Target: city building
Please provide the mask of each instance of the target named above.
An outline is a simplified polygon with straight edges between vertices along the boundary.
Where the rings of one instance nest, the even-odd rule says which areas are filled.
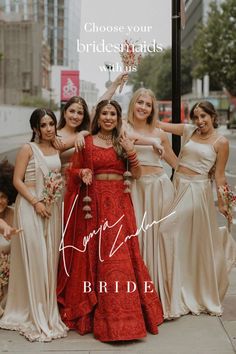
[[[201,23],[206,23],[207,21],[210,8],[210,4],[214,1],[219,6],[225,0],[185,0],[185,7],[186,19],[185,28],[181,32],[181,47],[191,50],[196,34],[197,28]],[[191,105],[200,99],[207,99],[211,101],[222,115],[225,116],[225,112],[228,104],[228,100],[224,92],[220,91],[210,92],[210,80],[208,75],[206,75],[201,79],[194,79],[192,85],[192,92],[187,95],[184,95],[183,98],[188,100]]]
[[[81,0],[0,0],[0,17],[2,12],[11,20],[24,21],[28,20],[43,24],[43,40],[49,45],[51,52],[50,51],[51,63],[53,65],[59,65],[68,66],[70,70],[78,70],[79,64],[79,56],[76,45],[80,30]]]
[[[18,104],[27,96],[36,96],[48,100],[53,100],[55,86],[51,83],[57,80],[52,77],[53,73],[52,66],[58,66],[68,70],[79,70],[79,56],[76,45],[80,30],[81,0],[0,0],[1,41],[0,48],[0,58],[2,58],[0,64],[0,103]]]
[[[90,110],[97,104],[98,98],[98,94],[99,90],[96,88],[95,83],[89,82],[84,80],[80,80],[80,96],[84,98]]]
[[[46,43],[43,43],[42,32],[42,25],[39,23],[31,21],[22,21],[18,22],[15,17],[15,21],[5,21],[0,18],[0,51],[1,55],[0,62],[0,103],[9,104],[19,104],[30,96],[40,96],[49,94],[50,53],[50,50]]]
[[[185,48],[188,48],[192,46],[196,33],[197,26],[201,23],[205,23],[207,21],[210,3],[215,0],[186,0],[185,1],[186,22],[184,30],[182,30],[181,37],[181,46]],[[225,0],[216,0],[214,1],[219,5]]]

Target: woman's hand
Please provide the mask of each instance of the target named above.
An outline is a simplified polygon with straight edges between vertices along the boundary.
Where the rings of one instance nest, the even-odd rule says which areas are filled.
[[[226,205],[220,204],[219,204],[218,208],[220,213],[225,216],[226,219],[230,222],[232,221],[229,213],[228,212],[228,207]]]
[[[40,202],[37,202],[34,206],[36,213],[40,215],[41,217],[45,218],[49,218],[51,215],[50,211],[47,209],[44,203],[39,201]]]
[[[80,176],[84,184],[85,183],[86,185],[90,185],[92,182],[92,171],[90,169],[86,168],[85,169],[81,169],[79,173]]]
[[[10,240],[12,235],[16,235],[20,233],[22,231],[21,229],[17,229],[12,227],[6,223],[3,219],[0,219],[0,229],[3,234],[3,237],[8,240]]]
[[[82,133],[78,132],[76,135],[74,146],[75,146],[75,151],[78,152],[82,150],[85,146],[85,142],[84,135]]]
[[[127,153],[128,153],[134,150],[134,141],[128,138],[126,133],[124,131],[123,134],[121,136],[119,142],[120,140],[120,144],[124,149]]]
[[[61,138],[62,137],[57,136],[53,139],[52,143],[53,147],[58,150],[61,150],[65,149],[65,145]]]
[[[114,81],[114,83],[116,86],[117,88],[118,86],[122,87],[121,89],[122,89],[124,85],[126,81],[127,83],[128,79],[128,73],[126,72],[122,72],[124,73],[119,74]]]
[[[164,158],[165,151],[164,147],[160,144],[158,142],[155,138],[152,145],[154,150],[159,154],[161,159]]]

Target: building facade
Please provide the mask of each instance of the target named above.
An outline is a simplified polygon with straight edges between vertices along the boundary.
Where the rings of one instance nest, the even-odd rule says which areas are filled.
[[[1,38],[0,51],[0,87],[0,103],[19,104],[25,96],[36,96],[51,100],[53,95],[54,87],[52,87],[52,66],[61,66],[65,67],[69,70],[79,70],[79,57],[76,44],[79,36],[80,26],[81,0],[0,0],[0,17],[1,25],[0,34]]]
[[[81,0],[0,0],[0,14],[3,13],[12,19],[16,19],[20,21],[30,20],[39,23],[43,25],[43,39],[49,46],[51,50],[50,56],[52,65],[60,65],[67,66],[72,70],[78,70],[79,64],[79,58],[76,45],[76,42],[79,36],[80,28]]]
[[[185,26],[184,30],[182,30],[181,37],[181,46],[184,48],[189,48],[192,46],[194,39],[196,35],[196,31],[199,24],[204,23],[207,21],[210,3],[214,1],[219,5],[225,0],[185,0],[186,23]]]
[[[185,3],[186,21],[185,28],[181,32],[181,47],[191,50],[197,31],[199,25],[207,22],[208,16],[210,9],[210,4],[213,1],[219,6],[224,0],[186,0]],[[208,75],[206,75],[201,79],[194,79],[192,83],[192,93],[191,95],[197,99],[205,97],[205,98],[209,97],[210,93],[210,80]]]
[[[42,45],[42,26],[38,23],[30,21],[12,21],[9,22],[0,20],[0,51],[1,55],[0,64],[0,103],[9,104],[19,104],[29,96],[41,96],[42,89],[49,90],[49,85],[48,81],[49,77],[50,64],[49,60],[50,50],[46,44]]]

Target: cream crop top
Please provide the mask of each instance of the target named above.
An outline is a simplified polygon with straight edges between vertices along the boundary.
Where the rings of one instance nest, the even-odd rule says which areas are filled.
[[[54,170],[59,170],[60,172],[61,164],[58,152],[57,154],[51,155],[45,156],[47,155],[43,155],[49,170],[53,171]],[[33,154],[27,166],[25,174],[25,182],[34,182],[36,181],[35,172],[35,165],[34,156]]]
[[[155,151],[151,145],[135,145],[135,149],[137,153],[137,155],[140,165],[146,166],[163,167],[162,163],[161,162],[160,155]]]
[[[136,145],[135,143],[135,148],[140,165],[147,166],[160,167],[162,168],[163,166],[160,157],[160,155],[154,150],[152,145]],[[126,125],[126,130],[127,132],[132,134],[134,131],[133,127],[128,123]],[[160,145],[161,143],[161,142],[160,138],[155,138],[159,143]]]
[[[201,143],[196,142],[190,139],[183,147],[180,153],[180,160],[179,165],[187,168],[202,175],[207,175],[215,163],[217,154],[214,148],[215,143],[223,136],[219,136],[213,144]]]

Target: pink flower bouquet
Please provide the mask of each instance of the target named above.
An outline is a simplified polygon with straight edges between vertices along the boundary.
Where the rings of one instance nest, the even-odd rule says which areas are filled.
[[[10,254],[7,254],[3,252],[1,252],[0,255],[0,300],[3,294],[3,287],[8,284],[9,277],[10,259]]]
[[[138,49],[139,46],[138,41],[133,42],[132,40],[125,40],[120,47],[120,54],[123,66],[124,71],[131,72],[138,67],[142,57]],[[119,92],[121,93],[122,90],[124,85],[124,81],[120,86]]]
[[[48,175],[44,177],[44,182],[43,197],[43,201],[46,205],[50,205],[55,202],[58,198],[60,198],[62,194],[63,184],[63,180],[61,175],[59,172],[51,171],[50,171]]]
[[[218,190],[222,199],[224,203],[227,207],[228,211],[228,219],[229,223],[232,223],[233,215],[233,207],[236,206],[236,196],[230,188],[230,187],[227,183],[224,185],[222,185],[218,187]]]

